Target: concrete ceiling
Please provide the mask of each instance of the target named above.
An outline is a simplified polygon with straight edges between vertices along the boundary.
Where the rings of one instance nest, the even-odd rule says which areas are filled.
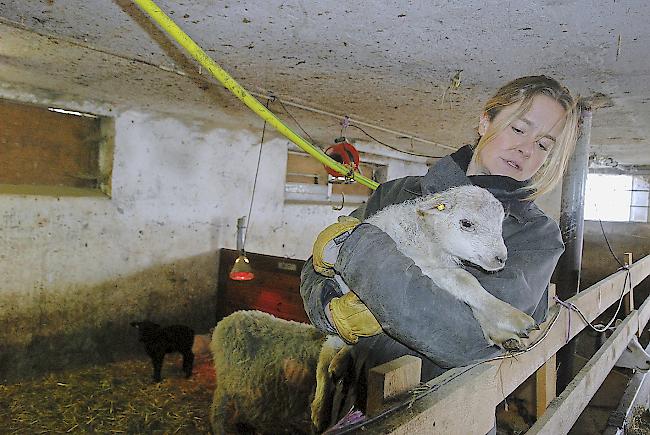
[[[600,95],[610,106],[595,111],[592,132],[592,151],[623,165],[650,165],[650,2],[620,0],[568,1],[409,1],[322,1],[278,0],[256,1],[162,0],[157,3],[229,73],[249,90],[264,94],[273,93],[283,100],[350,117],[440,144],[456,147],[473,141],[481,104],[492,91],[508,80],[526,74],[548,74],[559,79],[582,96]],[[132,108],[154,109],[182,116],[217,118],[260,130],[260,121],[191,60],[135,6],[128,0],[0,0],[0,86],[6,94],[27,92],[44,100],[77,101],[82,108],[88,101],[121,110]],[[317,143],[327,144],[340,133],[340,119],[285,106]],[[401,149],[432,155],[446,154],[448,150],[401,136],[363,127],[370,135]],[[277,101],[270,106],[289,125],[299,130]],[[451,77],[462,69],[460,88],[448,90]],[[350,129],[347,136],[363,138],[361,131]]]

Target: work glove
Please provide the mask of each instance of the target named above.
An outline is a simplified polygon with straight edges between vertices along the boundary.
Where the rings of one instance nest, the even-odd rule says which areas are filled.
[[[329,226],[319,234],[314,243],[312,252],[313,256],[313,265],[316,272],[332,278],[335,274],[333,267],[336,262],[341,245],[350,234],[360,223],[358,219],[348,216],[339,216],[338,222]]]
[[[374,316],[354,292],[350,291],[342,296],[333,298],[329,304],[329,308],[332,321],[340,337],[349,344],[353,344],[357,343],[359,337],[367,337],[379,334],[383,330]]]

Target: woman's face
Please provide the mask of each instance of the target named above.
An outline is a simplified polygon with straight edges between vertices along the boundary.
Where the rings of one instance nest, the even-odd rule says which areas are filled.
[[[468,175],[482,174],[507,176],[519,181],[528,180],[536,173],[550,154],[552,147],[556,145],[556,139],[563,129],[565,111],[559,103],[550,97],[543,95],[538,95],[533,98],[530,110],[507,126],[484,145],[480,153],[480,168],[473,161],[468,170]],[[479,133],[482,137],[503,119],[508,119],[517,109],[516,104],[504,108],[497,114],[494,120],[490,121],[485,113],[481,118],[479,128]]]

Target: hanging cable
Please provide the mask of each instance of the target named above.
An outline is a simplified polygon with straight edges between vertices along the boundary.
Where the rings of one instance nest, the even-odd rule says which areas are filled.
[[[360,127],[354,124],[349,124],[349,126],[359,129],[363,133],[371,139],[379,144],[391,149],[402,153],[414,156],[426,158],[435,158],[439,159],[445,156],[435,156],[416,153],[403,150],[396,147],[383,142],[379,140],[372,136]]]
[[[353,127],[358,129],[369,138],[377,143],[395,151],[409,155],[426,158],[441,158],[445,156],[434,156],[407,151],[388,144],[381,141],[372,136],[359,126],[350,122],[353,121],[346,115],[341,121],[341,127],[340,136],[343,137],[347,127]],[[280,98],[275,97],[275,100],[281,104],[283,109],[287,114],[309,138],[313,144],[315,143],[311,136],[306,132],[286,107]],[[413,136],[409,136],[411,147],[412,149],[414,137]],[[448,148],[456,150],[450,147]]]
[[[280,104],[282,107],[284,111],[294,122],[307,137],[308,137],[312,144],[316,145],[315,141],[314,140],[309,134],[300,124],[294,116],[289,112],[284,104],[281,99],[277,98],[274,97],[274,101],[277,100]]]
[[[265,119],[263,126],[257,162],[251,199],[249,207],[248,218],[246,233],[244,237],[243,245],[243,249],[245,252],[245,245],[247,238],[247,234],[251,226],[251,217],[252,209],[256,188],[261,158],[263,144],[267,122]],[[268,99],[265,105],[268,110],[269,105],[272,100]]]

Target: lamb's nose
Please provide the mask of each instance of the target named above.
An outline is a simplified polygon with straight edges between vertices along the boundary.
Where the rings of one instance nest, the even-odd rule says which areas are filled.
[[[503,266],[505,263],[505,259],[501,258],[503,257],[495,256],[495,261],[499,264]]]

